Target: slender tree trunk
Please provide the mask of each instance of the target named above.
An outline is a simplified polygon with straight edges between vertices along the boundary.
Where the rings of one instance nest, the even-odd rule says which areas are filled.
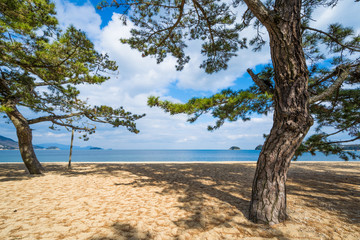
[[[252,197],[250,206],[249,219],[255,222],[270,224],[276,224],[287,219],[286,206],[286,184],[287,174],[291,160],[302,141],[313,123],[312,117],[309,112],[309,97],[307,88],[308,84],[308,72],[301,43],[300,22],[300,18],[301,0],[288,0],[286,1],[276,1],[275,6],[276,12],[275,21],[270,24],[266,25],[270,38],[270,44],[272,60],[275,73],[274,114],[273,120],[274,120],[273,126],[261,152],[258,161],[252,188]]]
[[[43,168],[37,158],[33,148],[32,141],[32,131],[27,121],[21,113],[17,109],[15,103],[10,102],[5,105],[13,110],[10,112],[6,112],[8,117],[9,117],[16,129],[18,139],[19,149],[24,163],[27,169],[30,174],[41,174],[44,169]]]
[[[70,150],[69,156],[68,169],[71,169],[71,163],[72,153],[73,145],[74,133],[74,129],[72,129],[71,141]]]

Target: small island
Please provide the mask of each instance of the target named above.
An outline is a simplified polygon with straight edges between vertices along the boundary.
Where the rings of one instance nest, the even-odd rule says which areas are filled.
[[[263,145],[259,145],[254,149],[257,150],[262,150]]]
[[[55,146],[49,146],[51,147],[47,147],[46,150],[59,150],[61,149]]]
[[[90,147],[90,150],[103,150],[103,148],[97,147]]]
[[[228,149],[230,150],[240,150],[240,147],[234,146],[233,146]]]

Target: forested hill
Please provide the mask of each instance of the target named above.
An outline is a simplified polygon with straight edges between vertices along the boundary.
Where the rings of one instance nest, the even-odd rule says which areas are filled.
[[[10,150],[19,149],[18,144],[18,142],[14,141],[14,140],[0,135],[0,150]],[[56,149],[59,150],[67,150],[69,149],[69,145],[60,144],[56,143],[42,143],[44,144],[33,145],[34,149],[54,150]],[[77,146],[73,146],[73,149],[76,150],[102,150],[102,148],[90,146],[84,147]]]
[[[18,149],[18,143],[15,141],[9,138],[7,138],[3,136],[0,135],[0,149]]]
[[[9,150],[18,149],[18,142],[14,141],[14,140],[0,135],[0,150]],[[36,149],[43,149],[43,147],[38,146],[34,145],[33,147]]]
[[[342,148],[345,150],[352,151],[356,151],[354,150],[359,151],[360,151],[360,144],[351,144],[347,145],[343,145]]]

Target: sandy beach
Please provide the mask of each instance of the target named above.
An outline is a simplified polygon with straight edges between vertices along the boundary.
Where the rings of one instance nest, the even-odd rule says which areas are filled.
[[[315,163],[293,162],[290,168],[287,184],[289,221],[271,227],[251,223],[247,218],[253,176],[255,169],[255,163],[200,163],[122,164],[104,164],[74,163],[71,171],[66,170],[66,164],[44,164],[47,171],[44,175],[35,177],[27,175],[22,164],[0,164],[0,239],[71,239],[102,240],[129,239],[133,240],[146,239],[164,240],[203,239],[213,240],[220,239],[360,239],[360,162],[319,162]]]

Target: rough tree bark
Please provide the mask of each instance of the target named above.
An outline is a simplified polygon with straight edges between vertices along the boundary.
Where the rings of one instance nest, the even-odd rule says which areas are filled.
[[[284,0],[282,1],[276,1],[274,11],[271,11],[271,15],[263,22],[269,32],[271,53],[272,61],[275,73],[274,111],[273,126],[261,152],[258,161],[252,188],[252,197],[250,205],[249,218],[253,221],[259,223],[276,224],[287,219],[286,206],[286,186],[287,172],[289,168],[292,157],[313,123],[309,110],[308,77],[308,72],[304,55],[301,43],[300,22],[301,0]]]
[[[41,174],[44,169],[38,160],[34,151],[32,143],[32,131],[27,121],[21,113],[17,109],[15,104],[11,102],[7,102],[6,106],[11,108],[12,111],[5,112],[14,125],[16,129],[18,139],[19,149],[24,163],[27,169],[30,174]]]

